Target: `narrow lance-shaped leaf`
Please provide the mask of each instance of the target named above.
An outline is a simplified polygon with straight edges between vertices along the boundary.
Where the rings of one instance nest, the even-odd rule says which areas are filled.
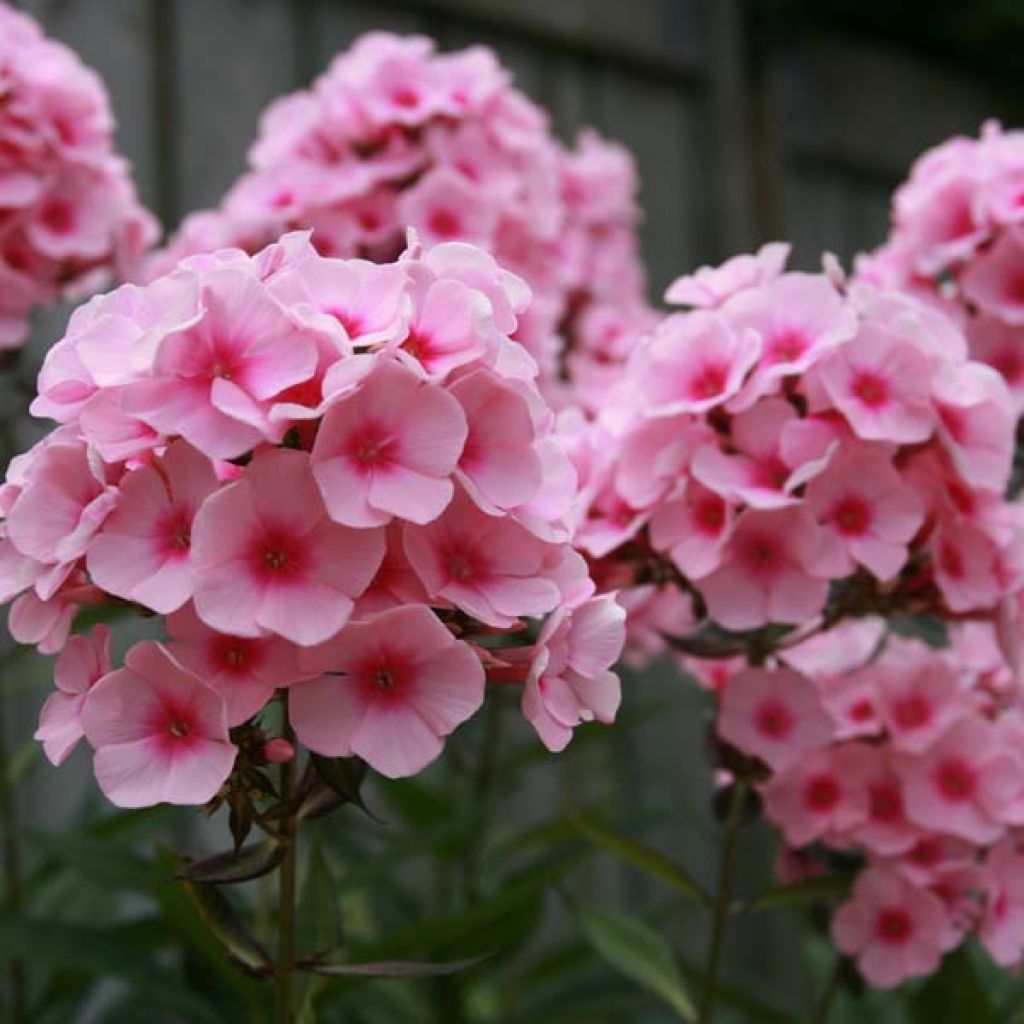
[[[734,908],[734,912],[754,912],[793,906],[806,905],[824,900],[841,898],[846,895],[850,887],[850,879],[832,875],[824,875],[772,889],[745,903],[737,904]]]
[[[304,949],[312,958],[339,945],[341,938],[341,920],[338,908],[339,891],[319,833],[315,832],[307,861],[306,873],[299,900],[297,933],[302,937]]]
[[[701,886],[681,867],[661,852],[606,829],[579,815],[574,815],[573,820],[582,833],[593,843],[625,862],[657,878],[693,901],[709,905],[711,900]]]
[[[190,882],[184,882],[185,887],[196,906],[199,913],[212,933],[232,959],[248,972],[257,976],[267,976],[273,972],[273,965],[269,953],[250,931],[244,922],[219,889],[213,885]]]
[[[219,885],[245,882],[268,874],[282,862],[285,852],[285,845],[271,838],[261,843],[244,847],[237,851],[226,851],[203,860],[189,863],[178,871],[175,877],[179,880]]]
[[[635,917],[595,907],[581,907],[576,910],[585,935],[596,951],[609,965],[659,997],[675,1011],[681,1019],[692,1022],[696,1019],[695,1009],[685,989],[680,970],[665,942],[643,922]]]
[[[449,976],[464,971],[482,961],[487,957],[481,956],[454,961],[444,962],[398,961],[380,961],[350,964],[346,963],[334,963],[317,960],[300,961],[298,966],[302,969],[321,975],[331,977],[410,979]]]

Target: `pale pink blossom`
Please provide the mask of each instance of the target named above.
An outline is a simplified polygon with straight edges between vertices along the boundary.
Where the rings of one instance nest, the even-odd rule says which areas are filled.
[[[910,543],[924,522],[924,511],[921,500],[903,480],[884,451],[864,445],[849,445],[834,456],[823,471],[808,483],[805,504],[821,525],[821,547],[816,563],[822,570],[835,577],[850,575],[858,563],[883,581],[893,578],[906,562]]]
[[[529,403],[522,393],[490,370],[481,368],[456,379],[448,390],[461,406],[469,427],[458,463],[457,477],[465,490],[485,512],[511,509],[532,501],[537,495],[543,481],[544,467],[535,443],[537,433]]]
[[[869,810],[868,780],[865,768],[872,758],[870,750],[857,742],[832,748],[825,748],[811,751],[792,763],[786,770],[775,775],[761,788],[766,814],[782,831],[788,844],[799,847],[819,839],[845,834],[868,820]]]
[[[803,758],[807,753],[827,746],[833,738],[833,722],[823,706],[817,687],[810,679],[789,669],[772,670],[749,668],[730,678],[721,691],[717,729],[721,737],[745,753],[759,758],[776,771],[781,771]]]
[[[935,428],[935,417],[930,398],[931,368],[927,355],[898,334],[890,333],[876,322],[862,325],[856,337],[833,353],[820,364],[821,381],[829,397],[859,437],[870,440],[912,443],[927,440]]]
[[[172,612],[188,601],[192,593],[192,573],[189,559],[193,518],[204,499],[216,489],[218,481],[210,461],[183,441],[175,441],[162,457],[129,473],[121,482],[118,507],[90,543],[87,555],[87,566],[94,583],[110,593],[143,605],[161,614]]]
[[[48,697],[40,713],[39,726],[33,736],[43,744],[44,753],[53,765],[61,764],[84,734],[81,719],[81,711],[90,688],[111,669],[111,640],[109,627],[101,624],[94,627],[90,634],[71,637],[56,660],[53,678],[58,689]]]
[[[842,906],[834,917],[831,930],[833,941],[843,953],[856,958],[858,967],[870,983],[880,988],[893,988],[909,978],[931,974],[938,968],[942,955],[959,942],[959,932],[951,926],[943,901],[927,890],[916,887],[892,868],[872,867],[858,875],[851,899]]]
[[[440,386],[426,382],[409,368],[392,361],[381,361],[358,389],[339,399],[326,411],[311,454],[313,473],[331,519],[350,527],[383,526],[393,515],[420,524],[436,519],[452,499],[454,488],[451,477],[462,455],[467,436],[466,416],[457,400]]]
[[[621,654],[626,638],[626,614],[613,595],[604,595],[589,600],[574,609],[561,608],[547,619],[537,639],[522,699],[523,713],[548,749],[557,752],[563,750],[571,740],[573,730],[579,723],[596,720],[608,724],[613,722],[621,701],[619,678],[610,670]]]
[[[877,704],[879,715],[886,728],[893,748],[916,754],[924,753],[950,727],[970,711],[970,698],[961,685],[954,666],[929,651],[900,658],[889,658],[877,667]]]
[[[277,689],[286,687],[307,675],[299,667],[297,649],[287,641],[273,635],[246,637],[220,633],[203,624],[189,604],[167,617],[167,629],[171,639],[165,646],[175,660],[220,694],[224,702],[228,726],[239,725],[261,710]]]
[[[1013,968],[1018,966],[1024,954],[1024,844],[1019,834],[1010,834],[988,852],[984,862],[985,898],[984,916],[978,931],[979,940],[994,961],[1002,967]]]
[[[126,654],[124,667],[109,673],[90,688],[80,716],[86,738],[96,751],[94,765],[98,783],[107,797],[119,807],[134,808],[165,802],[175,804],[201,804],[211,799],[227,779],[235,759],[236,749],[229,741],[224,703],[220,695],[183,667],[159,644],[143,641]]]
[[[306,652],[304,665],[323,674],[290,688],[289,713],[298,738],[310,749],[328,756],[359,756],[384,775],[394,778],[416,774],[440,754],[444,738],[479,709],[484,697],[484,671],[478,658],[466,644],[456,640],[426,606],[412,605],[380,613],[345,627],[332,642]]]
[[[785,243],[767,243],[754,255],[745,254],[734,257],[718,267],[701,266],[695,273],[678,278],[670,285],[665,294],[665,301],[670,304],[709,308],[719,306],[729,298],[744,291],[770,282],[777,278],[782,271],[789,256],[790,246]]]
[[[826,598],[827,580],[811,574],[809,567],[820,542],[818,527],[805,509],[801,508],[747,510],[736,522],[724,550],[721,565],[699,581],[699,589],[707,603],[710,616],[724,627],[737,630],[757,628],[769,622],[798,623],[814,617],[821,609]]]
[[[500,628],[514,625],[521,616],[538,616],[555,609],[561,599],[558,584],[545,574],[546,545],[510,519],[489,516],[482,512],[460,491],[442,516],[426,526],[406,526],[404,551],[431,598],[449,602],[485,624]]]
[[[964,716],[920,756],[902,758],[896,766],[905,786],[908,816],[920,827],[942,831],[975,843],[988,843],[998,838],[1004,827],[1002,819],[1015,779],[1019,788],[1020,763],[1003,744],[993,726],[977,716]]]
[[[649,343],[634,352],[630,373],[638,392],[632,396],[647,415],[669,416],[682,412],[699,413],[726,401],[738,392],[761,353],[762,343],[758,334],[751,330],[736,330],[718,313],[700,311],[690,314],[678,314],[665,318],[652,332]]]
[[[214,630],[252,638],[270,631],[304,646],[320,643],[334,635],[347,622],[355,599],[367,588],[384,556],[384,534],[380,528],[356,530],[333,523],[327,515],[314,481],[308,454],[280,449],[257,455],[240,478],[207,498],[194,520],[192,534],[195,609],[200,618]]]
[[[1016,226],[1004,230],[991,248],[975,257],[963,274],[961,280],[965,297],[976,304],[983,312],[1013,326],[1024,326],[1024,228]]]
[[[163,335],[156,350],[151,378],[138,382],[125,401],[126,409],[160,432],[179,434],[206,455],[216,458],[236,458],[266,438],[279,439],[284,430],[270,423],[268,414],[272,400],[288,388],[312,377],[317,363],[317,344],[313,332],[275,300],[252,274],[241,268],[225,266],[212,269],[203,277],[199,313],[195,322]]]

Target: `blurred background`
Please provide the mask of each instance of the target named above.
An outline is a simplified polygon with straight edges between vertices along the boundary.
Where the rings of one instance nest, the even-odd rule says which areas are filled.
[[[1024,5],[1017,0],[858,3],[851,0],[349,0],[38,0],[21,4],[105,78],[117,116],[119,148],[133,161],[142,198],[170,229],[190,210],[215,204],[240,172],[261,111],[274,96],[309,83],[335,53],[368,29],[427,33],[445,50],[482,42],[494,48],[522,88],[549,111],[564,139],[589,124],[632,149],[642,182],[643,238],[652,299],[678,274],[776,238],[794,242],[796,266],[815,269],[826,249],[847,261],[884,238],[890,193],[918,153],[955,133],[976,134],[985,118],[1024,125]],[[436,944],[408,929],[483,906],[532,877],[528,922],[514,902],[454,933],[457,950],[512,947],[464,983],[428,987],[368,985],[356,1013],[343,991],[321,1019],[331,1021],[582,1021],[642,1024],[671,1019],[587,952],[570,908],[580,898],[639,910],[694,964],[702,957],[708,921],[629,870],[582,849],[567,815],[578,808],[657,846],[705,880],[713,879],[719,839],[709,805],[711,782],[703,747],[708,702],[668,664],[626,677],[624,721],[613,730],[584,730],[564,756],[546,756],[513,714],[498,709],[457,736],[450,757],[418,780],[371,795],[387,827],[344,812],[322,839],[350,937],[364,927],[405,927],[412,943],[434,953]],[[50,659],[5,659],[6,719],[3,726],[20,830],[29,837],[22,867],[55,907],[95,926],[145,919],[146,897],[125,895],[95,864],[78,881],[55,883],[76,849],[86,857],[101,812],[83,752],[56,772],[25,746],[47,688]],[[721,1020],[804,1020],[827,967],[828,951],[796,913],[754,917],[730,937],[729,980],[741,990]],[[62,334],[65,309],[39,317],[32,344],[2,398],[19,449],[39,434],[20,417],[43,351]],[[128,849],[226,845],[224,824],[198,832],[188,815],[165,813],[119,833]],[[187,1015],[146,1016],[115,984],[98,994],[84,982],[58,1020],[188,1020]],[[744,838],[740,876],[748,895],[771,885],[773,840],[756,828]],[[846,1002],[847,1020],[902,1020],[875,1002]],[[557,849],[570,866],[543,875]],[[249,1020],[240,1009],[223,1011],[222,1021]],[[366,870],[375,857],[393,873]]]

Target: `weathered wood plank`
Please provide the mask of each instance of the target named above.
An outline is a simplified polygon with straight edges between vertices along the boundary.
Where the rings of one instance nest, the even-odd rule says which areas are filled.
[[[780,63],[780,125],[787,145],[800,153],[824,156],[864,171],[903,174],[907,166],[923,150],[956,133],[976,134],[983,119],[998,113],[999,101],[982,84],[907,54],[829,36],[808,33],[795,40],[778,59]]]
[[[599,77],[602,116],[596,126],[606,135],[625,144],[635,155],[641,183],[640,201],[645,212],[642,234],[644,256],[648,264],[651,295],[658,298],[670,281],[693,266],[707,250],[701,235],[702,206],[706,203],[706,181],[700,166],[702,155],[698,107],[691,92],[655,83],[645,83],[609,70]]]
[[[271,100],[297,86],[292,12],[285,0],[160,0],[174,5],[174,45],[177,73],[177,117],[172,129],[177,133],[177,156],[180,163],[180,200],[184,211],[215,204],[244,168],[246,152],[257,132],[259,114]]]
[[[407,8],[454,22],[462,21],[472,32],[486,32],[488,28],[522,36],[523,41],[601,58],[621,68],[630,68],[638,73],[662,77],[686,77],[698,71],[702,45],[695,0],[633,0],[628,4],[617,0],[421,0],[386,0],[386,6]]]

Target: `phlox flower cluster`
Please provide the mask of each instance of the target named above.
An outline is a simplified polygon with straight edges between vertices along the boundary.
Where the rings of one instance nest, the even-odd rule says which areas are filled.
[[[0,2],[0,349],[18,348],[25,342],[31,310],[66,295],[79,295],[97,288],[113,275],[122,277],[131,271],[157,235],[155,222],[139,204],[126,162],[113,152],[113,120],[103,83],[67,46],[45,37],[35,21]]]
[[[891,234],[883,246],[859,262],[857,275],[864,280],[908,291],[936,304],[959,321],[967,336],[972,357],[995,367],[1009,384],[1018,416],[1024,413],[1024,132],[1004,132],[996,122],[985,124],[978,139],[955,137],[922,155],[893,197]]]
[[[440,55],[427,37],[370,33],[339,55],[309,89],[280,98],[267,109],[249,156],[249,167],[216,209],[192,214],[152,265],[151,273],[166,270],[183,255],[232,245],[254,252],[290,228],[312,229],[314,246],[324,255],[390,261],[402,250],[406,226],[413,226],[427,245],[459,239],[482,247],[532,286],[533,300],[516,325],[516,338],[535,356],[552,391],[559,375],[572,368],[588,401],[598,402],[637,326],[651,319],[643,299],[643,273],[637,250],[636,173],[627,150],[584,131],[574,151],[566,151],[551,134],[547,115],[511,84],[511,76],[484,46]]]
[[[995,369],[969,358],[964,336],[950,318],[912,297],[864,284],[845,285],[835,267],[820,275],[785,271],[786,246],[773,245],[675,282],[667,297],[692,308],[668,316],[634,345],[621,381],[593,423],[565,414],[559,427],[583,483],[577,505],[577,544],[593,559],[595,575],[613,588],[642,588],[624,600],[638,609],[633,629],[638,650],[657,648],[659,634],[684,632],[695,621],[710,620],[729,631],[744,632],[775,624],[804,628],[872,608],[961,616],[993,609],[1021,583],[1022,511],[1003,499],[1013,456],[1015,415],[1008,388]]]
[[[936,971],[943,955],[974,934],[997,964],[1013,968],[1024,959],[1024,712],[1020,682],[1002,652],[991,624],[978,622],[953,627],[951,647],[936,651],[918,640],[885,635],[883,620],[860,620],[787,650],[769,667],[736,669],[720,689],[719,736],[762,766],[760,793],[767,818],[781,830],[788,849],[781,862],[786,881],[835,869],[852,875],[852,891],[833,916],[830,933],[840,951],[855,958],[867,981],[884,989]]]
[[[44,363],[32,412],[60,425],[12,465],[1,493],[0,598],[13,601],[9,627],[16,638],[58,655],[55,692],[44,708],[38,734],[57,763],[83,734],[95,750],[97,780],[110,799],[123,806],[207,802],[219,792],[236,762],[235,734],[283,690],[297,740],[323,756],[358,756],[391,778],[418,772],[439,754],[444,738],[480,708],[488,674],[523,685],[523,711],[550,749],[563,748],[581,720],[611,721],[619,703],[619,682],[610,670],[623,643],[623,611],[609,594],[597,598],[584,561],[568,544],[576,475],[553,434],[554,415],[536,389],[536,364],[510,336],[530,296],[523,282],[471,245],[445,242],[425,251],[416,243],[394,264],[319,256],[305,234],[292,234],[252,256],[235,249],[194,256],[146,286],[125,285],[80,307]],[[67,638],[80,607],[113,601],[159,616],[167,638],[137,644],[114,666],[106,627]],[[542,623],[532,643],[526,619]]]

